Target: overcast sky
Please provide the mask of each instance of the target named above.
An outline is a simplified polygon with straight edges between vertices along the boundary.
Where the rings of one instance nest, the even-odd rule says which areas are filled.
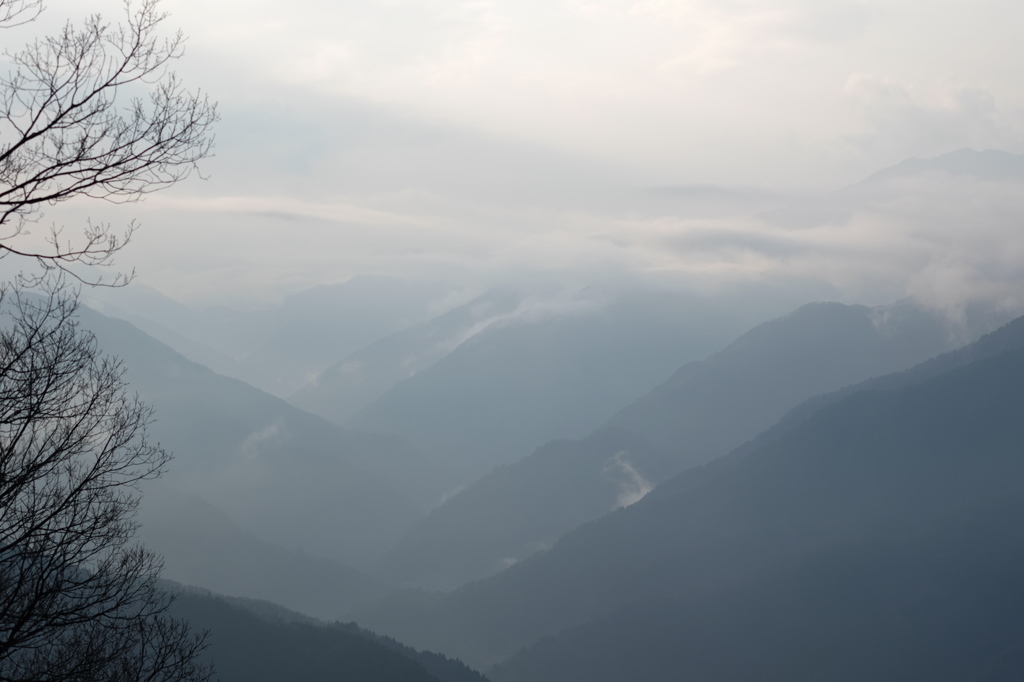
[[[814,238],[781,235],[757,216],[806,193],[834,191],[908,157],[931,157],[963,147],[1024,152],[1024,61],[1019,56],[1024,3],[1007,0],[349,0],[164,0],[173,25],[191,36],[178,72],[221,102],[217,157],[205,166],[210,181],[189,181],[140,205],[112,211],[80,205],[61,208],[62,217],[82,210],[115,220],[136,215],[146,227],[124,260],[140,269],[140,278],[178,296],[266,297],[369,270],[483,279],[572,273],[577,278],[675,273],[691,280],[785,272],[794,277],[823,278],[849,296],[890,296],[914,289],[914,280],[951,246],[934,234],[915,252],[917,213],[896,228],[858,215]],[[45,20],[16,34],[24,37],[93,8],[114,19],[121,3],[111,0],[50,0]],[[693,235],[739,236],[731,250],[696,248]],[[892,264],[878,289],[880,261]],[[666,187],[685,188],[665,202]]]
[[[391,0],[273,2],[269,0],[167,0],[167,7],[193,38],[189,68],[227,103],[250,105],[309,93],[346,105],[351,100],[477,132],[493,133],[626,167],[658,182],[740,183],[826,186],[847,181],[907,156],[929,156],[962,146],[1016,148],[1021,144],[1024,64],[1019,57],[1019,27],[1024,24],[1024,4],[1007,0]]]

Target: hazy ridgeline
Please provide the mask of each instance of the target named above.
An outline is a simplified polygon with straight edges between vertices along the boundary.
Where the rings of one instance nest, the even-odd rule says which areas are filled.
[[[289,2],[180,0],[0,0],[0,656],[0,682],[822,682],[1021,682],[1024,674],[1024,64],[1018,57],[1024,2],[607,0],[561,2]]]
[[[196,626],[216,633],[202,658],[213,665],[223,680],[245,680],[251,682],[268,682],[296,679],[314,682],[348,679],[365,680],[369,682],[486,682],[486,678],[458,661],[433,652],[418,651],[389,638],[378,636],[351,623],[327,623],[282,608],[272,603],[249,599],[225,598],[192,588],[166,585],[177,596],[172,608],[173,615],[187,619]]]
[[[552,441],[518,462],[495,470],[433,510],[400,540],[379,565],[381,575],[405,585],[449,588],[496,572],[551,544],[577,525],[634,502],[670,476],[723,455],[773,424],[796,404],[819,393],[908,366],[958,345],[964,337],[985,330],[991,322],[989,315],[966,325],[952,325],[943,315],[906,303],[874,308],[836,304],[809,304],[790,314],[758,326],[706,360],[688,363],[648,394],[610,417],[604,426],[580,441]]]
[[[942,668],[943,679],[967,679],[1007,654],[1019,631],[1016,574],[1020,567],[1017,501],[1020,497],[1024,346],[1020,323],[1004,328],[981,346],[891,378],[884,390],[871,387],[822,403],[818,410],[729,457],[675,477],[638,502],[569,533],[552,548],[496,576],[439,597],[400,594],[363,615],[364,622],[421,645],[440,646],[478,663],[499,662],[532,642],[537,645],[496,670],[500,679],[568,679],[576,662],[602,679],[618,679],[624,669],[661,657],[659,679],[675,679],[686,659],[678,647],[694,628],[709,639],[691,665],[708,679],[740,679],[761,667],[778,680],[806,674],[866,676],[893,674],[899,664],[920,674]],[[1005,638],[989,638],[975,620],[958,617],[956,609],[1007,614]],[[890,617],[904,619],[887,625],[903,636],[919,648],[877,658],[862,653],[881,650],[893,632],[881,627]],[[816,632],[822,653],[812,661],[800,656],[804,632]],[[581,637],[604,637],[620,616],[623,648],[595,638],[583,647]],[[701,609],[720,610],[722,621],[701,632]],[[731,636],[743,633],[750,648],[737,658]],[[768,635],[788,644],[789,650],[755,645]],[[939,614],[942,622],[930,630],[916,621]],[[889,568],[892,584],[876,588],[878,573]],[[634,619],[648,611],[652,619],[643,631]],[[905,603],[888,601],[889,594],[902,594]],[[537,640],[576,627],[558,638]],[[863,667],[849,667],[851,660],[863,660]],[[784,603],[793,613],[774,610]],[[729,609],[750,609],[744,616]]]
[[[130,386],[157,410],[152,435],[176,455],[167,476],[144,490],[142,540],[165,556],[166,578],[231,597],[185,589],[175,609],[214,637],[208,655],[227,680],[334,679],[467,681],[482,678],[458,658],[497,681],[892,679],[1009,680],[1024,674],[1024,596],[1015,579],[1024,565],[1020,503],[1024,470],[1024,323],[1013,300],[998,296],[916,297],[874,306],[824,301],[790,282],[694,291],[624,279],[591,286],[510,285],[481,289],[374,275],[300,293],[266,308],[188,307],[142,286],[94,293],[80,317],[104,349],[125,360]],[[839,192],[769,206],[732,194],[714,200],[753,206],[761,219],[794,231],[861,212],[906,205],[935,191],[930,182],[1019,188],[1022,159],[1008,154],[961,152],[930,161],[909,161]]]

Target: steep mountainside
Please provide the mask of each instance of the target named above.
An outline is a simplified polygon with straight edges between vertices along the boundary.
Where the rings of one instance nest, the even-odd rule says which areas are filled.
[[[610,510],[636,501],[650,490],[652,484],[637,471],[637,466],[658,462],[662,457],[647,441],[623,429],[605,429],[579,441],[552,441],[518,463],[500,467],[446,501],[417,523],[378,564],[374,573],[395,584],[446,590],[497,572],[550,545],[569,530]]]
[[[229,600],[200,591],[172,587],[177,594],[171,609],[172,616],[189,620],[195,630],[208,632],[208,647],[203,654],[205,661],[213,665],[217,676],[223,682],[281,682],[287,680],[300,680],[307,682],[354,680],[361,682],[486,682],[486,678],[458,662],[430,652],[420,652],[351,625],[329,624],[306,619],[271,604],[240,600]]]
[[[222,306],[194,309],[173,300],[155,290],[136,284],[126,288],[88,292],[87,303],[106,314],[127,320],[194,361],[282,397],[291,394],[325,368],[366,345],[439,313],[437,306],[450,293],[450,288],[439,283],[409,281],[391,277],[362,275],[342,283],[317,287],[288,296],[280,304],[251,309]]]
[[[431,320],[386,337],[348,356],[320,373],[314,380],[288,398],[293,404],[341,424],[397,384],[432,365],[481,329],[495,321],[513,314],[523,297],[515,292],[496,290]]]
[[[686,360],[705,355],[737,333],[745,315],[725,311],[713,301],[645,291],[623,293],[586,292],[568,303],[529,310],[486,328],[432,366],[398,384],[347,422],[352,428],[399,435],[431,451],[440,462],[457,471],[467,483],[497,466],[519,459],[547,441],[559,438],[582,437],[597,427],[617,409],[643,393]]]
[[[722,350],[701,361],[686,364],[667,381],[611,419],[610,426],[579,441],[554,441],[514,464],[500,468],[450,498],[414,526],[387,555],[379,567],[381,574],[402,585],[431,588],[449,588],[496,572],[555,541],[575,526],[636,500],[655,485],[684,470],[723,455],[774,423],[789,409],[808,397],[874,376],[901,369],[953,347],[983,324],[986,318],[965,326],[951,324],[943,315],[906,302],[875,308],[828,303],[809,304],[784,317],[759,325]]]
[[[140,540],[164,558],[163,578],[202,587],[224,595],[268,600],[300,612],[328,620],[346,617],[354,604],[385,594],[390,588],[344,564],[264,541],[241,529],[229,519],[223,511],[196,495],[179,491],[161,481],[144,485],[142,502],[138,519],[141,523]]]
[[[1017,538],[1024,537],[1021,516],[999,513],[1000,506],[1024,495],[1024,350],[1011,350],[896,389],[859,391],[823,408],[799,424],[740,457],[730,457],[676,477],[638,503],[582,527],[562,538],[550,551],[535,556],[490,579],[460,589],[450,595],[413,598],[403,594],[365,614],[360,621],[419,645],[458,654],[474,662],[499,662],[529,643],[631,605],[660,600],[726,599],[761,585],[800,585],[793,573],[832,553],[850,553],[866,567],[848,578],[861,589],[870,589],[874,552],[901,545],[926,547],[906,560],[916,566],[930,565],[928,547],[944,547],[940,533],[963,524],[976,529],[963,535],[986,543],[983,548],[958,547],[967,564],[962,572],[926,574],[921,582],[953,580],[969,603],[974,582],[965,576],[985,576],[991,557],[1007,556],[1012,577],[1019,571]],[[944,641],[923,633],[925,652],[935,652]],[[942,613],[943,598],[930,596],[921,603]],[[991,589],[1017,594],[1014,584],[996,584]],[[678,645],[677,640],[667,638],[662,651]]]
[[[229,379],[191,362],[125,322],[82,309],[81,322],[95,333],[101,348],[123,359],[130,385],[157,411],[150,435],[176,455],[165,480],[175,486],[203,497],[223,509],[236,524],[260,539],[346,563],[366,565],[395,541],[449,485],[446,477],[436,472],[409,446],[396,439],[350,432],[237,380]]]
[[[1024,316],[1011,321],[998,329],[983,336],[976,341],[963,347],[937,356],[906,370],[877,377],[810,398],[791,410],[779,421],[731,454],[732,458],[739,458],[798,425],[824,407],[835,403],[855,393],[867,390],[889,390],[912,385],[932,378],[951,370],[1010,351],[1024,349]]]
[[[280,326],[267,340],[244,356],[247,366],[271,368],[267,381],[273,382],[267,386],[274,394],[284,397],[293,393],[326,368],[355,351],[377,340],[429,318],[432,304],[447,294],[447,287],[434,283],[414,282],[388,277],[362,275],[341,284],[317,287],[286,298],[282,303],[279,314]]]
[[[1017,577],[1024,568],[1024,544],[1018,527],[1006,521],[1024,516],[1024,504],[1018,495],[982,501],[953,522],[922,538],[881,541],[822,552],[785,574],[723,593],[631,605],[539,643],[489,672],[499,682],[615,682],[625,679],[666,682],[684,679],[700,682],[740,682],[748,680],[920,680],[943,681],[1010,682],[1024,678],[1024,591]]]
[[[872,308],[831,303],[809,304],[788,315],[757,326],[724,349],[699,362],[684,365],[670,379],[610,419],[609,424],[632,430],[661,447],[672,460],[669,470],[672,474],[721,456],[775,423],[789,410],[810,397],[873,377],[898,371],[966,343],[991,330],[997,323],[984,314],[962,326],[949,321],[945,314],[906,301]]]

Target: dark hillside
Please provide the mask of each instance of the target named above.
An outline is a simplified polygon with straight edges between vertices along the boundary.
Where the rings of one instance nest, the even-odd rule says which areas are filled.
[[[585,437],[629,401],[641,395],[684,362],[705,356],[747,326],[741,315],[701,299],[660,292],[583,292],[571,301],[532,307],[488,326],[434,364],[399,383],[350,418],[345,425],[360,430],[401,436],[427,450],[437,462],[462,476],[461,484],[468,484],[499,465],[514,462],[550,440]]]
[[[185,584],[200,586],[220,594],[271,601],[312,616],[329,620],[345,617],[354,604],[388,593],[389,587],[343,563],[264,541],[241,529],[220,509],[196,495],[182,492],[160,481],[145,485],[138,518],[141,525],[140,540],[164,559],[163,577]]]
[[[920,383],[954,369],[1010,351],[1024,349],[1024,317],[1020,317],[983,336],[973,343],[937,356],[905,370],[873,378],[810,398],[789,411],[776,423],[730,454],[728,459],[720,462],[719,466],[727,466],[800,424],[822,409],[856,393],[867,390],[892,390]],[[675,485],[687,485],[688,481],[679,478],[677,483],[660,490],[655,494],[672,494]]]
[[[547,546],[578,525],[636,501],[655,486],[679,472],[724,455],[775,422],[789,410],[811,396],[909,366],[951,348],[984,324],[953,325],[944,315],[907,302],[873,308],[829,303],[811,304],[752,329],[724,349],[703,360],[682,366],[671,378],[612,418],[611,424],[578,441],[552,441],[515,463],[495,470],[428,513],[387,554],[378,567],[384,577],[406,586],[439,589],[451,588],[494,573]]]
[[[412,447],[395,438],[351,432],[242,382],[222,376],[192,362],[127,323],[82,308],[81,322],[96,335],[100,348],[123,359],[129,386],[156,410],[156,421],[150,429],[151,436],[175,455],[165,480],[181,489],[208,499],[254,536],[273,543],[350,564],[369,563],[421,515],[428,500],[436,500],[446,484]]]
[[[784,576],[822,552],[922,541],[943,527],[964,522],[965,514],[988,501],[1024,495],[1024,350],[984,359],[899,390],[858,392],[828,407],[730,466],[714,466],[675,478],[670,488],[570,533],[552,548],[490,579],[463,588],[437,602],[405,607],[397,600],[362,622],[412,643],[458,654],[474,662],[497,662],[536,640],[631,604],[666,598],[693,599],[700,595],[732,592]],[[1000,518],[1007,532],[985,535],[997,539],[1024,536],[1020,517]]]
[[[609,423],[630,430],[651,440],[670,457],[673,474],[722,456],[778,421],[787,411],[808,398],[874,377],[900,371],[975,339],[980,333],[991,330],[983,319],[960,328],[939,312],[904,301],[874,308],[833,303],[815,303],[804,306],[790,314],[759,325],[722,350],[704,360],[683,366],[667,381],[610,419]]]
[[[309,623],[276,621],[258,616],[244,609],[212,596],[184,592],[177,595],[171,614],[189,621],[197,631],[209,631],[209,646],[203,657],[213,665],[221,682],[340,682],[344,680],[358,680],[362,682],[441,682],[418,663],[362,636],[329,626]]]
[[[209,631],[209,648],[205,655],[216,667],[222,682],[238,680],[357,680],[369,682],[397,682],[427,680],[438,682],[487,682],[487,678],[458,661],[433,652],[417,650],[359,627],[355,623],[326,622],[307,617],[266,601],[225,597],[168,582],[168,588],[176,595],[171,615],[189,620],[196,630]]]
[[[376,569],[381,577],[395,584],[437,588],[453,588],[477,578],[489,576],[550,545],[569,530],[615,508],[636,502],[652,485],[638,470],[657,464],[663,458],[649,442],[623,429],[609,428],[577,441],[552,441],[516,464],[500,467],[440,505],[417,523],[385,556]]]
[[[1024,678],[1024,586],[1018,578],[1024,568],[1024,539],[1015,520],[1024,517],[1024,500],[1005,496],[980,503],[953,522],[913,541],[877,542],[821,552],[782,576],[723,593],[633,605],[541,642],[490,672],[499,682],[613,682],[626,679],[666,682],[682,679],[705,682],[828,680],[838,682],[865,680],[903,680],[1007,682]]]

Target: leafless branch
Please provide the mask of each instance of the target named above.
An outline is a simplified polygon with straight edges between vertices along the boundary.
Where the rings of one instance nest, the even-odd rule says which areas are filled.
[[[139,483],[160,475],[170,456],[145,436],[152,411],[127,390],[120,362],[100,355],[94,337],[76,324],[77,301],[59,279],[40,295],[15,288],[0,292],[0,681],[143,680],[205,681],[210,673],[194,661],[203,639],[164,615],[170,601],[155,585],[161,566],[158,557],[134,544]]]
[[[0,28],[9,28],[22,25],[34,21],[38,16],[42,10],[42,0],[0,0]]]
[[[184,36],[179,32],[163,38],[159,32],[167,16],[158,10],[159,0],[127,1],[125,23],[113,25],[94,14],[79,28],[68,23],[59,34],[38,39],[10,57],[15,68],[0,80],[0,255],[24,255],[49,267],[70,271],[71,265],[107,266],[126,244],[136,226],[118,233],[105,224],[91,224],[76,238],[62,238],[62,229],[52,228],[45,248],[20,246],[30,226],[39,222],[45,208],[82,196],[118,203],[132,202],[188,177],[213,150],[212,126],[218,118],[216,105],[200,92],[190,93],[169,67],[183,52]],[[18,0],[6,0],[13,12]]]

